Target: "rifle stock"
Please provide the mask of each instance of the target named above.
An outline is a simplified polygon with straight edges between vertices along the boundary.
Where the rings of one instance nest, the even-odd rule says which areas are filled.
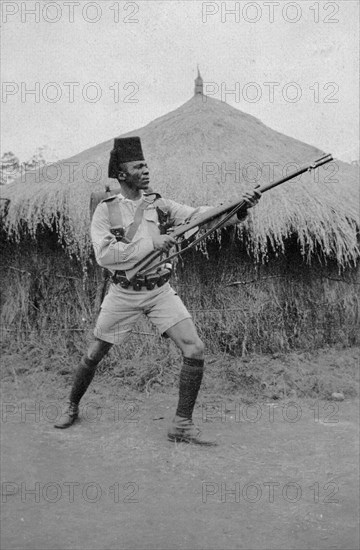
[[[183,236],[189,231],[195,228],[200,228],[201,226],[211,222],[220,217],[233,211],[235,213],[245,207],[246,203],[242,199],[239,199],[227,205],[223,205],[215,207],[191,220],[175,227],[171,234],[175,238],[179,238]],[[310,165],[304,166],[284,177],[280,179],[260,187],[258,185],[255,189],[263,193],[310,170],[315,169],[333,160],[332,154],[328,154],[315,161]],[[165,253],[162,251],[153,251],[141,260],[131,269],[126,271],[127,278],[131,281],[139,272],[147,268],[155,260]],[[167,262],[164,259],[162,263]]]

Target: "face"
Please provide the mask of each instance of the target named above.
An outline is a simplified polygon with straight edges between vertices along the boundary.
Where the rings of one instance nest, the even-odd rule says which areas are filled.
[[[145,161],[133,161],[124,164],[125,174],[125,183],[132,188],[140,190],[140,189],[145,190],[148,188],[150,182],[149,177],[149,170],[147,165]]]

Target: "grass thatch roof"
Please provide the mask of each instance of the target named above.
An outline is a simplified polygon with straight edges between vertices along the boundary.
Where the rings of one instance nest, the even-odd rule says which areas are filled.
[[[182,106],[142,128],[124,135],[141,135],[144,152],[150,168],[152,187],[166,197],[192,205],[217,204],[232,201],[246,188],[255,186],[246,179],[243,170],[249,162],[262,166],[262,177],[259,183],[269,183],[270,177],[269,162],[274,168],[275,178],[281,177],[287,166],[289,172],[296,168],[288,163],[303,165],[323,155],[323,151],[270,129],[259,120],[218,100],[196,95]],[[357,235],[359,224],[358,174],[354,166],[338,161],[316,171],[320,181],[314,181],[314,172],[301,175],[301,181],[292,181],[266,193],[257,207],[253,209],[245,226],[248,245],[257,260],[265,257],[270,247],[283,250],[286,238],[296,233],[302,253],[308,258],[322,250],[323,257],[335,257],[340,266],[355,263],[358,256]],[[90,252],[89,231],[89,201],[91,192],[103,190],[106,182],[116,187],[116,182],[107,179],[107,164],[114,140],[109,140],[55,165],[50,165],[39,174],[29,173],[12,184],[2,187],[2,196],[11,200],[3,223],[9,235],[19,239],[24,226],[34,235],[39,224],[53,227],[55,222],[60,239],[65,239],[69,251],[85,259]],[[236,182],[234,175],[228,174],[223,182],[220,168],[230,169],[235,167],[238,162],[241,182]],[[204,178],[204,163],[214,170],[217,174]],[[249,178],[255,173],[249,169]]]

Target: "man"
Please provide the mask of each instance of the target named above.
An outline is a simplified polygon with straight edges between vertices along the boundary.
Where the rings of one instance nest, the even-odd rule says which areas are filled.
[[[154,271],[146,280],[137,278],[131,286],[125,274],[140,260],[154,250],[168,252],[176,243],[175,239],[159,225],[159,217],[166,219],[170,225],[178,225],[204,211],[210,207],[194,208],[165,199],[154,193],[149,193],[150,178],[148,168],[144,158],[139,137],[115,139],[114,148],[110,156],[109,177],[119,180],[122,194],[103,200],[94,211],[91,227],[91,236],[97,262],[113,274],[111,287],[103,302],[94,332],[95,338],[77,369],[64,421],[56,424],[56,428],[68,428],[77,419],[79,403],[93,378],[97,365],[114,344],[122,344],[130,334],[139,317],[143,312],[156,325],[160,333],[171,338],[183,353],[183,363],[180,374],[179,397],[176,413],[168,432],[168,440],[199,444],[212,444],[201,439],[200,432],[192,423],[192,415],[203,375],[204,365],[204,345],[198,335],[190,314],[181,300],[168,283],[168,270]],[[261,193],[254,191],[245,193],[244,198],[249,208],[257,203]],[[245,210],[228,223],[237,223],[247,215]]]

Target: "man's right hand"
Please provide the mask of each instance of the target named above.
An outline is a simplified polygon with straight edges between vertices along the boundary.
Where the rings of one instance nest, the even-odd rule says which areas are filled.
[[[160,236],[153,237],[153,242],[155,250],[169,251],[176,243],[177,242],[175,238],[170,235],[158,235]]]

